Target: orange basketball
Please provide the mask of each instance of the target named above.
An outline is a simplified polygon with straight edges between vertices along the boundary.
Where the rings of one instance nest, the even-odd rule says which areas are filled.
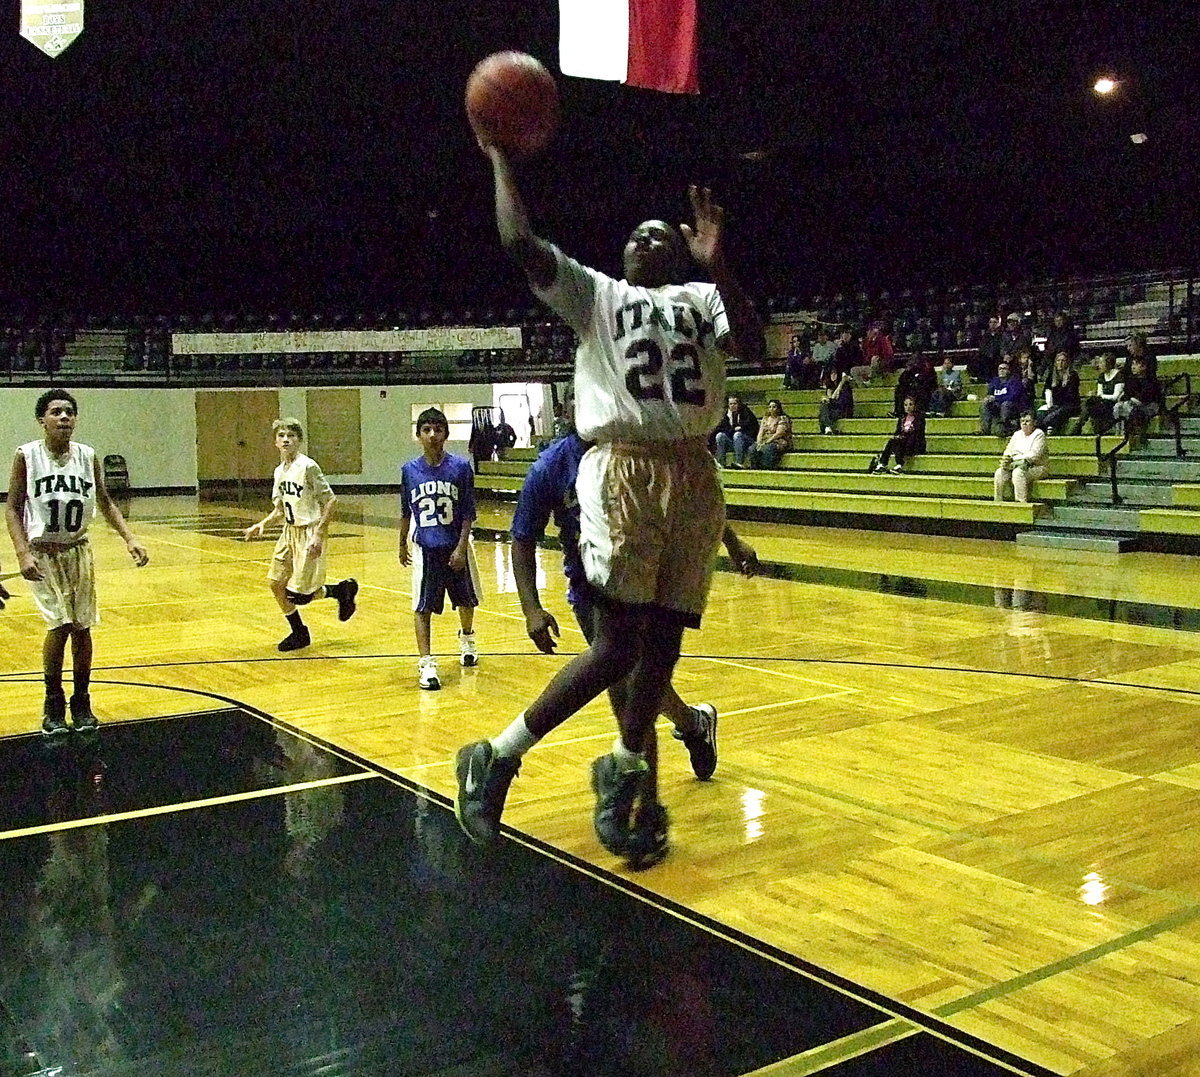
[[[466,113],[472,128],[481,141],[498,145],[514,156],[525,156],[539,152],[549,143],[557,128],[559,117],[559,102],[555,81],[545,67],[533,56],[515,51],[505,51],[486,56],[474,69],[467,82],[465,96]]]

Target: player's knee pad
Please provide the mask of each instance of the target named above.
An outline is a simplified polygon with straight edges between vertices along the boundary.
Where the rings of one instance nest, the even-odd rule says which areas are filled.
[[[286,592],[286,597],[293,605],[300,606],[306,605],[313,601],[315,597],[315,593],[305,594],[301,594],[288,589]]]

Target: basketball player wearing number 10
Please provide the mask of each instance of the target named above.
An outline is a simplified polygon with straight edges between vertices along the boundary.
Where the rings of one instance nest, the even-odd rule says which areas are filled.
[[[290,632],[278,645],[278,651],[287,652],[310,646],[310,631],[303,621],[298,608],[322,597],[335,599],[338,604],[338,620],[345,622],[354,614],[359,586],[355,579],[349,578],[332,585],[325,584],[328,529],[336,498],[319,465],[299,450],[303,440],[302,426],[296,418],[275,419],[271,425],[281,460],[273,475],[272,510],[267,516],[244,531],[244,539],[261,538],[266,527],[282,519],[284,525],[274,551],[267,577],[270,588],[289,626]]]
[[[665,845],[666,819],[660,808],[651,819],[634,818],[648,766],[643,752],[679,656],[684,628],[700,626],[725,518],[720,478],[705,444],[725,405],[725,355],[756,361],[765,351],[761,323],[723,253],[724,214],[707,189],[688,189],[695,224],[678,227],[653,219],[636,227],[624,247],[624,281],[583,266],[534,233],[507,156],[499,146],[483,144],[493,170],[497,222],[503,247],[524,272],[535,294],[559,314],[580,336],[575,365],[576,424],[581,438],[595,443],[580,462],[576,491],[580,507],[580,550],[595,609],[595,634],[590,647],[561,670],[539,697],[496,738],[464,746],[455,760],[459,787],[456,813],[467,834],[480,843],[495,836],[507,791],[524,751],[601,692],[627,677],[614,748],[592,763],[596,832],[605,849],[633,860],[647,840]],[[687,283],[691,260],[713,281]]]
[[[130,531],[121,512],[110,497],[93,448],[73,441],[79,406],[71,393],[53,388],[40,396],[33,410],[45,437],[18,447],[12,469],[5,517],[22,576],[31,583],[32,596],[48,627],[42,650],[45,697],[42,732],[53,739],[70,734],[72,728],[81,733],[93,732],[99,724],[91,708],[89,692],[93,650],[91,627],[100,621],[95,585],[94,562],[87,532],[97,507],[124,541],[133,560],[140,568],[149,562],[147,551]],[[70,701],[71,727],[66,720],[67,707],[62,680],[67,639],[72,649],[73,692]]]

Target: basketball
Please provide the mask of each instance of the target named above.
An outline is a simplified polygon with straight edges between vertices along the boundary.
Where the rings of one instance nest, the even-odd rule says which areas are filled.
[[[495,143],[515,157],[527,156],[543,150],[555,133],[559,118],[559,101],[555,81],[545,67],[533,56],[515,50],[490,54],[476,65],[466,84],[465,105],[469,122],[477,137],[484,143]]]

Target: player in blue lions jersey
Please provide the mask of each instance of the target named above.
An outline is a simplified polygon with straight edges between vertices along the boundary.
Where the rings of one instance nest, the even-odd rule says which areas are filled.
[[[519,495],[511,529],[514,578],[530,637],[541,652],[554,653],[559,630],[555,617],[542,606],[536,583],[536,548],[552,516],[557,525],[568,587],[567,598],[589,645],[595,635],[595,605],[579,550],[579,505],[574,489],[580,461],[589,447],[573,430],[547,447],[529,469]],[[660,711],[675,724],[674,737],[685,742],[696,777],[706,781],[715,771],[717,760],[717,712],[711,704],[689,707],[669,685],[660,704]],[[645,745],[649,769],[642,788],[642,800],[628,857],[635,866],[646,867],[666,855],[665,831],[653,823],[657,801],[657,741],[651,736]],[[516,735],[501,734],[490,742],[494,753],[493,765],[515,776],[523,753],[562,722],[531,728],[524,714],[515,721]],[[723,540],[732,563],[746,575],[753,575],[757,568],[756,552],[726,525]],[[485,826],[473,825],[467,832],[489,840],[495,837],[503,801],[494,804],[494,815],[476,817]],[[625,685],[623,681],[608,689],[615,713],[620,711]]]
[[[435,407],[424,410],[416,421],[416,433],[423,455],[402,465],[401,518],[398,557],[403,566],[413,566],[413,605],[415,630],[419,656],[419,685],[432,691],[441,687],[435,659],[431,651],[431,614],[443,612],[446,593],[459,614],[460,628],[458,639],[462,666],[477,666],[478,656],[473,627],[474,608],[479,604],[480,586],[470,538],[471,526],[476,516],[473,471],[469,460],[444,451],[449,431],[446,416]],[[408,546],[411,528],[414,551]]]

